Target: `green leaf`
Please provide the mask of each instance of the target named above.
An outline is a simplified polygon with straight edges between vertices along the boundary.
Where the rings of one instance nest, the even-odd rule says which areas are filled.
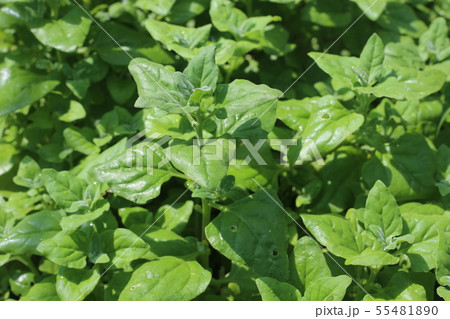
[[[212,247],[216,249],[222,254],[236,263],[247,266],[260,275],[267,276],[283,281],[287,279],[288,271],[287,241],[285,235],[287,231],[287,224],[285,212],[277,205],[281,205],[273,191],[267,190],[268,194],[262,190],[234,203],[221,212],[206,228],[206,236]]]
[[[150,10],[159,15],[164,16],[168,15],[171,10],[172,6],[176,3],[176,0],[138,0],[135,4],[136,7],[141,9],[144,10]]]
[[[420,284],[420,280],[413,277],[418,277],[418,274],[411,273],[407,273],[403,271],[397,271],[392,277],[386,286],[377,294],[373,294],[373,297],[377,300],[404,301],[423,301],[427,300],[426,291],[424,286]],[[367,296],[363,300],[371,300],[373,299]]]
[[[43,44],[64,52],[74,52],[78,48],[82,46],[88,34],[92,22],[79,7],[75,7],[58,20],[54,20],[36,19],[31,22],[31,31],[42,44]]]
[[[102,251],[108,255],[115,268],[124,268],[129,266],[130,262],[142,258],[148,259],[147,256],[150,251],[150,246],[128,229],[122,228],[117,228],[119,229],[105,231],[101,235],[102,247]]]
[[[438,61],[443,61],[450,56],[450,41],[447,35],[448,31],[447,21],[442,16],[433,20],[427,31],[422,34],[419,41],[420,48],[424,55],[425,59],[428,57],[434,57]]]
[[[437,214],[427,215],[414,212],[407,212],[401,215],[405,221],[409,233],[414,236],[414,241],[411,246],[407,248],[406,255],[409,257],[413,271],[424,272],[436,268],[437,264],[437,258],[440,247],[439,244],[440,239],[439,232],[442,231],[446,231],[450,221],[450,215],[448,212]]]
[[[70,103],[69,110],[65,113],[59,116],[59,120],[60,120],[64,122],[73,122],[77,120],[82,119],[86,117],[86,112],[83,106],[79,102],[71,100]]]
[[[239,9],[235,8],[233,3],[228,0],[213,0],[211,3],[210,12],[211,20],[214,26],[221,32],[230,32],[237,39],[243,38],[256,32],[265,30],[269,23],[273,21],[279,21],[281,18],[274,16],[267,16],[249,17]]]
[[[437,185],[442,196],[447,196],[450,192],[450,148],[443,144],[440,147],[437,154],[438,176],[439,181]]]
[[[345,275],[334,277],[323,277],[317,280],[306,289],[304,296],[304,300],[311,301],[341,301],[344,297],[346,293],[347,288],[352,282],[351,278]]]
[[[436,170],[435,154],[430,148],[423,136],[416,134],[404,134],[398,139],[387,145],[389,152],[376,152],[374,157],[365,164],[362,171],[362,177],[369,185],[369,187],[373,186],[377,180],[381,180],[389,189],[393,196],[400,202],[410,200],[426,199],[433,195],[436,191],[434,183],[434,177]]]
[[[415,38],[418,38],[426,29],[426,25],[422,20],[418,18],[414,11],[409,5],[403,3],[388,1],[386,7],[386,9],[376,22],[383,27],[396,33],[405,34]]]
[[[152,60],[153,62],[165,64],[171,64],[175,62],[171,55],[168,53],[148,35],[131,28],[126,27],[125,25],[113,22],[102,23],[102,25],[108,32],[122,47],[118,47],[116,43],[102,32],[99,32],[92,46],[99,54],[102,59],[111,65],[128,66],[130,58],[123,50],[134,58],[144,58]]]
[[[186,105],[186,101],[183,96],[179,91],[177,84],[174,77],[174,73],[161,65],[144,59],[139,58],[134,60],[129,64],[129,69],[137,84],[139,97],[135,104],[136,107],[141,108],[157,108],[169,113],[179,113],[190,112],[182,109]]]
[[[36,249],[41,242],[54,236],[61,230],[61,226],[58,225],[65,213],[61,210],[50,211],[48,210],[44,210],[37,213],[27,216],[23,219],[12,229],[10,231],[8,235],[0,240],[0,251],[5,252],[10,252],[16,254],[25,254],[23,255],[40,254]]]
[[[67,232],[71,232],[77,229],[84,224],[95,220],[102,216],[104,212],[109,209],[109,204],[107,201],[103,200],[95,207],[93,211],[89,211],[83,210],[80,212],[62,218],[60,224],[63,230]]]
[[[184,73],[188,78],[195,88],[209,87],[214,90],[217,84],[218,79],[219,75],[219,69],[215,61],[215,47],[211,46],[202,49],[198,55],[191,60],[187,67],[184,71]]]
[[[428,69],[424,71],[420,71],[413,69],[402,69],[397,72],[397,77],[389,77],[379,84],[373,87],[358,87],[357,89],[361,92],[367,94],[372,94],[378,97],[388,97],[400,100],[418,100],[426,97],[440,90],[446,81],[446,75],[438,70]]]
[[[55,75],[41,75],[14,67],[8,67],[4,66],[0,66],[0,116],[13,112],[37,101],[42,98],[54,89],[60,83],[58,79]]]
[[[378,80],[381,75],[383,71],[384,51],[384,45],[380,37],[375,33],[368,41],[363,50],[360,57],[359,66],[359,70],[363,72],[364,77],[366,80],[366,85],[370,85],[374,82]]]
[[[302,141],[304,145],[299,155],[298,159],[303,160],[310,157],[308,151],[312,151],[315,147],[321,154],[325,154],[331,151],[338,146],[349,136],[360,128],[364,122],[364,116],[350,111],[339,104],[336,104],[319,110],[315,109],[311,114],[301,134]]]
[[[291,268],[290,275],[291,279],[300,290],[304,292],[305,289],[321,278],[327,277],[331,277],[331,272],[328,266],[324,255],[321,249],[315,241],[309,237],[305,236],[298,240],[290,257],[293,265]]]
[[[375,250],[370,248],[366,248],[360,255],[349,257],[345,262],[346,265],[356,265],[372,267],[377,267],[387,265],[393,265],[398,264],[400,259],[388,253],[381,250]]]
[[[166,19],[168,21],[172,23],[179,24],[184,24],[191,19],[199,15],[205,11],[209,5],[209,0],[177,0]]]
[[[194,28],[179,26],[156,20],[146,20],[145,27],[154,39],[164,44],[169,51],[174,51],[185,59],[191,59],[198,55],[200,47],[204,46],[209,37],[212,25],[208,24],[198,28]]]
[[[436,278],[438,282],[442,285],[450,286],[450,233],[439,230],[438,248],[437,252],[436,261]]]
[[[358,5],[358,6],[365,14],[368,18],[374,21],[376,21],[380,16],[383,12],[386,6],[387,2],[387,0],[378,0],[375,4],[373,0],[350,0],[354,2]]]
[[[164,205],[159,208],[154,218],[157,219],[156,225],[162,228],[174,231],[176,233],[180,234],[187,224],[192,213],[193,213],[194,201],[187,201],[183,203],[178,202],[174,204],[170,205]]]
[[[200,245],[197,240],[192,237],[183,237],[167,229],[159,229],[156,227],[151,227],[148,231],[142,238],[150,247],[151,253],[159,257],[166,256],[172,256],[181,258],[187,260],[194,260],[199,254],[198,246]],[[137,233],[144,233],[140,231]]]
[[[256,284],[261,295],[263,301],[301,301],[301,295],[299,291],[293,286],[287,283],[278,281],[278,280],[268,277],[261,277],[256,280]]]
[[[147,162],[151,160],[146,157],[148,154],[147,143],[142,143],[142,150],[136,149],[130,149],[113,154],[107,163],[103,162],[94,168],[94,172],[97,178],[102,182],[108,185],[112,191],[118,195],[136,203],[141,204],[147,203],[151,199],[158,197],[160,193],[162,184],[168,181],[172,176],[171,172],[146,166]]]
[[[134,271],[130,280],[120,295],[118,300],[125,301],[165,301],[190,300],[196,297],[205,291],[211,279],[211,273],[202,268],[196,261],[186,261],[173,257],[166,256],[155,261],[149,262],[144,264]]]
[[[308,54],[317,64],[320,68],[332,78],[332,82],[333,88],[337,91],[343,88],[352,88],[354,84],[358,82],[358,74],[354,71],[358,69],[359,59],[354,57],[346,57],[335,55],[312,52]]]
[[[59,301],[60,299],[56,291],[55,279],[53,275],[52,277],[47,278],[32,286],[26,294],[20,298],[20,301]]]
[[[425,68],[425,63],[423,62],[418,49],[416,45],[412,39],[408,38],[409,39],[399,43],[388,43],[385,48],[385,57],[384,64],[394,69],[401,67],[420,69]]]
[[[64,138],[68,146],[73,149],[83,154],[88,155],[100,153],[100,148],[88,140],[86,136],[81,132],[77,130],[73,129],[69,127],[63,131]]]
[[[53,169],[44,169],[42,172],[42,177],[47,190],[52,199],[62,208],[69,212],[74,212],[81,207],[90,208],[95,199],[89,190],[87,182],[72,175],[70,172],[64,171],[59,172]]]
[[[353,228],[350,222],[341,216],[328,214],[318,215],[302,214],[301,216],[307,228],[318,241],[319,243],[323,245],[333,254],[340,257],[347,258],[357,255],[359,255],[360,251],[358,244],[359,235]]]
[[[205,142],[204,146],[195,145],[193,140],[192,142],[175,139],[170,145],[169,151],[171,163],[178,169],[182,171],[185,175],[203,187],[210,189],[216,188],[227,173],[229,159],[228,152],[229,148],[228,144],[228,140],[222,139],[218,139]]]
[[[56,281],[56,290],[61,300],[66,301],[80,301],[82,300],[93,291],[99,281],[100,277],[100,273],[95,269],[71,269],[64,267],[60,267],[58,273]]]
[[[384,184],[380,181],[377,181],[370,191],[366,203],[366,207],[364,213],[364,220],[365,228],[369,229],[372,225],[377,226],[381,229],[383,237],[381,243],[385,246],[387,238],[400,235],[402,233],[403,223],[400,212],[400,210],[395,199]],[[377,232],[373,234],[377,237]]]
[[[25,187],[30,188],[35,188],[40,186],[40,175],[41,169],[39,165],[35,160],[28,156],[25,156],[20,163],[17,173],[13,180],[15,184]]]
[[[53,262],[59,265],[71,268],[82,269],[86,266],[86,260],[88,241],[86,234],[80,231],[76,231],[68,235],[66,232],[59,232],[53,237],[40,242],[37,249],[41,254]]]
[[[216,91],[215,102],[217,109],[223,108],[226,113],[226,118],[222,119],[216,120],[217,128],[217,135],[221,136],[227,133],[238,138],[247,138],[256,137],[265,138],[269,132],[273,129],[276,119],[275,115],[276,111],[276,101],[282,94],[280,91],[272,89],[264,85],[257,85],[245,80],[234,80],[231,84],[218,86]]]
[[[338,27],[348,25],[350,22],[351,24],[352,16],[349,11],[348,3],[342,4],[332,0],[313,0],[310,2],[308,2],[301,12],[301,19],[316,24],[326,27]]]

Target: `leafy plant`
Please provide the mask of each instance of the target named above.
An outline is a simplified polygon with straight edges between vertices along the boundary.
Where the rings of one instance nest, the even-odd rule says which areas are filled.
[[[448,5],[446,1],[379,0],[375,5],[365,0],[263,0],[80,1],[81,7],[69,0],[0,0],[0,299],[5,300],[308,300],[450,300],[450,208],[450,119]]]

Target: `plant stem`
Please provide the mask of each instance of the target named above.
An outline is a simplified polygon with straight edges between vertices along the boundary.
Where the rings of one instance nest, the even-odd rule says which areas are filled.
[[[202,206],[202,241],[207,245],[208,243],[206,237],[205,229],[208,224],[210,223],[211,215],[211,207],[208,202],[207,200],[203,199],[201,200]],[[205,254],[202,257],[202,263],[204,267],[208,267],[209,265],[209,256]]]

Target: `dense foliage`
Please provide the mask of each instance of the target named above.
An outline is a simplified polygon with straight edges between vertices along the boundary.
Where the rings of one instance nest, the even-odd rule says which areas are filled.
[[[450,0],[325,0],[0,0],[0,299],[35,300],[450,300],[450,41],[448,35]],[[286,153],[276,139],[293,139]],[[225,150],[218,159],[210,156],[219,148]],[[194,139],[208,139],[205,145],[195,146]]]

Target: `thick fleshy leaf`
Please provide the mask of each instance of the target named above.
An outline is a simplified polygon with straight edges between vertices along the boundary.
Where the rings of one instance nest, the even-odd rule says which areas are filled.
[[[190,300],[196,297],[205,291],[211,279],[211,273],[202,268],[196,261],[185,261],[181,259],[173,257],[163,257],[158,260],[150,262],[144,264],[134,271],[128,283],[120,295],[119,300],[124,301],[167,301]]]
[[[99,281],[100,277],[100,273],[95,269],[71,269],[64,267],[60,267],[56,278],[56,290],[61,300],[66,301],[80,301],[86,298],[94,289]]]
[[[161,169],[153,168],[153,164],[157,166],[161,158],[149,149],[147,143],[143,143],[137,146],[115,154],[111,154],[109,160],[102,161],[92,170],[99,180],[108,185],[113,192],[122,197],[139,204],[143,204],[156,197],[160,194],[162,184],[168,181],[172,176],[171,172]]]
[[[20,301],[59,301],[60,299],[56,291],[55,278],[54,276],[47,278],[32,286],[30,290],[26,294],[20,298]]]
[[[194,202],[192,201],[187,201],[183,203],[178,202],[174,204],[170,205],[164,205],[159,208],[154,218],[157,219],[156,225],[162,228],[171,230],[176,233],[180,233],[184,229],[188,222],[190,217],[193,212]]]
[[[150,246],[128,229],[118,228],[119,229],[105,231],[101,235],[102,251],[108,255],[115,268],[122,268],[126,267],[133,261],[145,257],[150,257]]]
[[[175,4],[176,0],[138,0],[135,4],[136,7],[145,10],[150,10],[155,13],[159,15],[164,16],[168,15],[173,5]]]
[[[83,11],[79,7],[75,7],[58,20],[51,20],[37,19],[31,22],[31,31],[42,44],[49,46],[64,52],[73,52],[78,48],[82,46],[88,34],[92,20],[87,17]]]
[[[154,39],[164,44],[169,50],[174,51],[185,59],[193,59],[199,52],[199,48],[205,44],[209,37],[212,25],[208,24],[198,28],[192,28],[175,25],[160,21],[148,19],[145,23],[145,27]]]
[[[247,36],[252,33],[264,30],[270,22],[279,20],[279,17],[273,16],[267,16],[249,17],[242,11],[234,7],[234,3],[229,0],[215,0],[211,1],[210,14],[212,22],[219,31],[226,32],[230,32],[237,39]]]
[[[170,54],[166,51],[148,35],[148,36],[131,28],[126,27],[125,25],[113,22],[102,23],[102,25],[108,32],[122,47],[118,47],[114,41],[103,33],[99,32],[93,44],[93,48],[97,51],[102,59],[112,65],[127,66],[130,62],[130,58],[123,50],[135,58],[145,58],[157,63],[170,64],[174,63],[174,60]]]
[[[353,228],[350,221],[338,215],[333,215],[329,214],[319,215],[302,214],[301,216],[307,228],[318,241],[318,242],[326,247],[332,254],[345,258],[349,258],[356,255],[359,255],[360,251],[357,238],[359,238],[359,235]]]
[[[305,236],[298,240],[290,257],[291,261],[291,266],[290,275],[291,279],[300,290],[304,292],[307,287],[314,284],[314,282],[324,277],[331,277],[331,272],[328,266],[324,255],[321,249],[315,241],[309,237]]]
[[[304,300],[311,301],[340,301],[344,298],[346,291],[348,287],[352,282],[351,278],[345,275],[334,277],[323,277],[317,280],[306,289],[304,296]]]
[[[217,127],[217,135],[220,136],[227,133],[239,138],[248,138],[257,137],[264,138],[273,129],[276,119],[275,115],[276,109],[276,101],[282,94],[280,91],[272,89],[264,85],[256,85],[246,80],[236,80],[227,85],[219,85],[216,90],[215,101],[217,108],[223,108],[227,118],[216,120]]]
[[[439,244],[440,240],[439,232],[449,232],[448,225],[450,225],[450,213],[448,212],[427,215],[413,212],[410,213],[406,212],[402,214],[402,216],[406,223],[407,227],[409,233],[414,236],[414,241],[411,246],[407,249],[406,254],[409,258],[411,263],[411,267],[414,271],[423,272],[436,268],[438,259],[437,258],[440,248]]]
[[[15,254],[23,254],[27,255],[34,254],[40,254],[37,250],[38,245],[45,240],[49,239],[56,235],[61,229],[59,223],[65,214],[62,210],[52,211],[47,211],[45,210],[26,217],[22,220],[13,228],[11,230],[8,235],[0,240],[0,251],[5,252],[11,252]]]
[[[49,93],[60,83],[56,75],[41,75],[14,67],[0,66],[0,116],[13,112],[37,101]]]
[[[335,90],[338,90],[342,88],[353,88],[353,85],[358,82],[358,75],[354,70],[358,70],[359,59],[354,57],[344,57],[336,55],[329,54],[325,54],[313,52],[308,54],[317,64],[320,68],[332,78],[332,83]]]
[[[388,1],[385,9],[383,13],[376,22],[387,29],[397,33],[409,35],[415,38],[419,37],[426,29],[426,25],[422,20],[418,18],[411,6],[410,6],[405,3]]]
[[[375,236],[379,239],[383,246],[386,245],[386,239],[392,236],[397,236],[401,234],[403,225],[403,221],[401,217],[400,210],[395,199],[384,184],[380,181],[377,181],[370,191],[366,203],[366,207],[364,213],[364,218],[365,228],[373,231]],[[381,233],[372,229],[381,230]]]
[[[90,208],[99,195],[97,193],[92,187],[88,187],[87,182],[74,176],[69,171],[61,171],[59,172],[53,169],[44,169],[42,172],[42,177],[47,190],[54,201],[62,208],[69,212],[73,212],[81,208]]]
[[[215,61],[215,47],[207,47],[201,50],[199,54],[191,60],[188,66],[184,71],[184,73],[188,78],[195,88],[209,87],[210,88],[215,89],[218,80],[219,74],[219,69]]]
[[[261,295],[263,301],[301,301],[301,295],[299,291],[293,286],[287,283],[279,281],[273,278],[267,277],[261,277],[256,280],[256,284]]]
[[[422,34],[419,40],[420,47],[423,52],[424,56],[430,56],[435,57],[439,61],[443,61],[450,56],[450,41],[447,35],[448,31],[447,21],[442,16],[433,20],[428,30]]]
[[[426,97],[440,90],[445,83],[447,78],[445,74],[438,70],[428,69],[424,71],[420,71],[413,69],[403,69],[398,72],[396,77],[389,77],[384,81],[373,87],[361,87],[357,89],[366,94],[372,94],[378,97],[387,97],[399,100],[418,100]]]
[[[378,0],[375,4],[373,0],[351,0],[351,1],[355,2],[368,18],[374,21],[376,21],[380,16],[383,12],[386,6],[387,2],[386,0]]]
[[[206,141],[203,146],[195,145],[195,141],[191,141],[173,140],[168,150],[171,162],[176,168],[180,170],[188,177],[203,187],[210,189],[216,188],[220,183],[223,178],[227,174],[229,158],[228,153],[229,148],[228,144],[228,140],[222,139],[215,139],[217,140]]]
[[[235,262],[250,267],[256,272],[263,276],[268,276],[282,281],[287,279],[288,269],[287,243],[285,235],[287,231],[287,216],[279,206],[280,204],[275,193],[269,190],[270,197],[264,191],[260,191],[229,206],[216,217],[206,228],[206,236],[212,247],[216,249],[225,256]]]
[[[384,51],[384,45],[380,37],[375,33],[368,41],[363,50],[360,56],[359,67],[359,71],[361,71],[362,75],[365,80],[365,85],[370,85],[379,78],[383,71]]]
[[[164,67],[163,65],[140,58],[132,60],[129,66],[130,71],[137,84],[139,97],[134,106],[141,108],[156,108],[168,113],[175,113],[184,114],[185,112],[189,112],[190,108],[185,108],[186,100],[180,92],[175,79],[174,72]]]
[[[427,142],[423,136],[416,134],[405,134],[388,145],[389,152],[380,153],[376,152],[374,157],[365,164],[362,170],[363,179],[372,187],[377,180],[381,180],[388,188],[397,201],[418,200],[428,198],[435,194],[437,190],[434,183],[434,177],[436,170],[436,163],[435,154],[430,148]]]
[[[192,260],[199,254],[198,247],[199,244],[197,240],[192,237],[183,237],[167,229],[159,229],[153,225],[142,238],[150,247],[151,253],[159,257],[166,256],[172,256],[181,258],[187,260]],[[144,231],[140,231],[137,233],[141,233]]]
[[[306,151],[312,147],[307,145],[310,143],[314,143],[312,144],[322,155],[329,152],[338,146],[349,136],[360,128],[364,122],[364,117],[360,114],[355,113],[348,110],[341,105],[337,104],[332,107],[326,108],[312,112],[309,119],[304,128],[301,135],[304,146],[302,150]],[[308,152],[304,153],[300,151],[299,159],[301,160],[310,156]]]
[[[88,241],[86,234],[80,231],[77,231],[67,235],[65,232],[60,232],[53,237],[40,242],[37,249],[40,253],[51,261],[59,265],[71,268],[81,269],[85,268],[86,264]]]
[[[90,141],[88,139],[81,131],[71,128],[66,128],[63,132],[64,138],[68,146],[74,150],[83,154],[88,155],[100,153],[100,148]]]
[[[400,259],[382,250],[376,250],[368,248],[367,247],[360,255],[349,257],[344,264],[349,265],[356,265],[373,267],[377,267],[387,265],[394,265],[398,263]]]
[[[40,180],[39,176],[41,171],[40,167],[36,161],[29,157],[25,156],[19,165],[18,171],[16,175],[13,180],[15,184],[26,187],[31,188],[40,186]]]

